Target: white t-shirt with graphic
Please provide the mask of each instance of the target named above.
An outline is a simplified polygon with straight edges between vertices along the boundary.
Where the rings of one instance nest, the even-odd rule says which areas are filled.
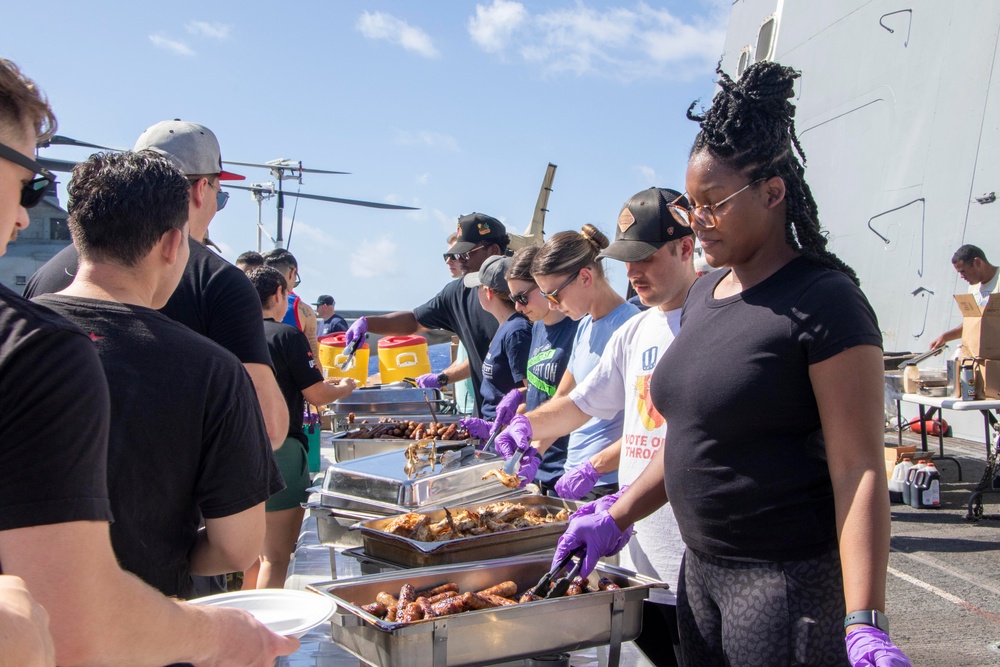
[[[610,339],[597,366],[570,394],[571,400],[584,412],[595,417],[607,418],[616,414],[624,405],[624,419],[621,454],[618,473],[620,485],[631,484],[644,469],[665,438],[667,425],[650,400],[649,382],[656,365],[680,328],[681,309],[665,312],[657,308],[651,308],[623,324]],[[684,547],[670,503],[635,525],[636,534],[622,553],[622,566],[667,582],[676,589],[679,568]]]

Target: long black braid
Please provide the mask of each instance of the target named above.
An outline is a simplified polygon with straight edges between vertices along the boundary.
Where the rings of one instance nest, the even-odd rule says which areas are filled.
[[[786,229],[786,242],[814,264],[843,272],[860,285],[858,278],[852,269],[826,248],[828,241],[820,226],[817,205],[804,178],[805,156],[796,134],[794,120],[795,106],[788,100],[794,96],[794,80],[801,75],[794,70],[769,61],[752,64],[736,82],[717,66],[720,90],[716,95],[709,110],[703,116],[693,115],[694,102],[688,110],[687,117],[700,123],[701,129],[691,150],[691,155],[706,150],[738,171],[745,172],[751,181],[767,177],[779,176],[785,181],[787,206]],[[792,150],[792,146],[802,159],[801,164]]]

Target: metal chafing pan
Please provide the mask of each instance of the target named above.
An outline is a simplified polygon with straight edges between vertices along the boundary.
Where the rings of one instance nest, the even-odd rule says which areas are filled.
[[[441,391],[437,389],[428,389],[406,386],[393,386],[384,385],[373,388],[359,388],[347,396],[334,402],[332,406],[333,411],[339,415],[353,413],[357,416],[386,415],[407,415],[420,414],[429,416],[431,411],[438,412],[446,412],[454,409],[454,404],[443,398]]]
[[[404,449],[418,440],[399,438],[354,438],[348,437],[348,430],[333,434],[328,441],[334,447],[334,455],[337,462],[351,461],[357,458]],[[467,444],[472,444],[474,440],[468,439],[456,440],[438,441],[439,445],[452,445],[456,443]],[[459,417],[438,417],[439,423],[448,424],[458,421]],[[412,417],[398,416],[399,420],[411,420],[429,423],[433,421],[430,417],[417,420]],[[351,426],[357,427],[357,423]]]
[[[386,452],[331,465],[327,468],[321,492],[321,502],[323,506],[382,515],[391,515],[428,508],[467,504],[508,495],[512,492],[493,477],[482,480],[485,473],[502,465],[503,458],[491,453],[478,452],[471,445],[460,448],[461,458],[446,466],[424,467],[412,476],[407,474],[405,468],[407,461],[403,450]],[[439,445],[439,449],[447,449],[451,446],[447,442]]]
[[[381,517],[362,521],[358,524],[365,553],[371,557],[412,568],[440,565],[496,558],[504,558],[554,548],[559,538],[566,529],[568,522],[555,522],[500,532],[436,542],[423,542],[384,532],[386,528],[396,517]],[[579,508],[579,503],[537,495],[526,495],[509,499],[530,509],[537,508],[554,514],[565,508],[572,512]],[[444,509],[435,511],[421,511],[433,522],[444,520],[445,514]],[[475,510],[484,503],[449,508],[453,515],[463,510]]]
[[[642,605],[652,588],[668,588],[665,584],[602,563],[590,577],[595,589],[598,576],[607,576],[623,590],[590,593],[497,608],[485,609],[408,624],[387,623],[359,608],[373,601],[381,590],[396,595],[404,582],[420,590],[454,581],[462,591],[477,591],[507,580],[516,581],[520,592],[534,586],[552,563],[549,555],[535,555],[492,561],[418,569],[339,581],[316,583],[309,587],[336,600],[339,606],[331,621],[332,639],[366,663],[388,667],[423,665],[460,667],[481,665],[563,651],[570,651],[610,644],[611,664],[617,664],[621,643],[636,638],[641,630]]]

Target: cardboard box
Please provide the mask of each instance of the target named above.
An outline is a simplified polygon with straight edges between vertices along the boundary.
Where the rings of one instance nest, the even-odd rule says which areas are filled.
[[[956,302],[963,317],[962,344],[970,356],[983,359],[1000,359],[1000,295],[991,295],[985,306],[981,308],[977,303],[974,294],[960,294],[954,296]]]
[[[1000,361],[985,359],[977,359],[975,365],[976,399],[1000,399]]]
[[[910,456],[912,460],[915,456],[916,450],[916,445],[910,445],[908,446],[885,446],[884,450],[887,479],[891,479],[896,464],[902,460],[903,456]]]

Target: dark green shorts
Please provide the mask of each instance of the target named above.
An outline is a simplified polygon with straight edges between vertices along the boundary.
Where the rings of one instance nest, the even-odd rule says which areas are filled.
[[[285,489],[271,496],[265,503],[266,511],[270,512],[291,509],[297,507],[308,499],[308,494],[306,490],[311,484],[308,468],[305,446],[297,438],[289,437],[284,442],[281,448],[274,452],[276,462],[286,485]]]

